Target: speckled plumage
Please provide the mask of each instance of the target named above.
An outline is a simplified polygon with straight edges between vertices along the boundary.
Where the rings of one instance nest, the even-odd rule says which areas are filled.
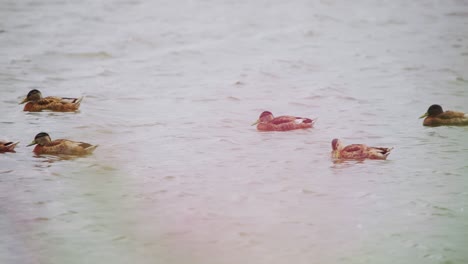
[[[462,112],[450,111],[444,111],[440,105],[431,105],[428,109],[426,113],[419,118],[425,118],[423,122],[423,126],[468,126],[468,115]]]
[[[259,118],[253,125],[257,125],[257,130],[262,131],[286,131],[298,129],[305,129],[313,127],[315,121],[309,118],[296,117],[292,116],[284,116],[274,117],[272,113],[268,111],[263,111]]]
[[[53,97],[51,96],[47,97],[43,97],[40,91],[35,89],[30,91],[25,99],[20,104],[27,102],[24,107],[23,111],[35,112],[39,112],[45,110],[60,112],[73,112],[78,110],[83,97],[77,98],[73,98]]]
[[[386,159],[390,152],[394,148],[376,147],[370,147],[366,145],[362,144],[352,144],[344,147],[339,139],[332,139],[332,157],[340,159],[352,159],[356,160],[369,159]]]
[[[96,149],[97,145],[92,145],[88,143],[80,142],[64,139],[59,139],[52,141],[50,137],[47,133],[42,132],[37,134],[34,140],[28,146],[36,145],[33,152],[37,154],[50,154],[54,155],[58,154],[73,155],[85,155],[90,154]]]

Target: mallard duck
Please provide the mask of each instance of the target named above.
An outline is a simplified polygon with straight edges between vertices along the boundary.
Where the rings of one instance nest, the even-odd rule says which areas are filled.
[[[257,125],[257,129],[260,131],[287,131],[297,129],[304,129],[313,127],[315,121],[309,118],[296,117],[292,116],[284,116],[274,117],[272,113],[268,111],[263,111],[258,120],[251,125]]]
[[[468,115],[462,112],[450,111],[444,111],[440,105],[435,104],[430,106],[425,114],[419,118],[425,118],[423,122],[423,126],[464,126],[468,125]]]
[[[0,139],[0,153],[9,152],[15,152],[15,150],[14,149],[19,142],[14,143],[14,142],[1,141]]]
[[[332,158],[349,159],[361,160],[364,159],[382,159],[382,160],[386,159],[390,152],[393,148],[375,147],[370,147],[366,145],[362,144],[352,144],[344,147],[339,139],[333,139],[331,144],[332,144]]]
[[[78,155],[83,155],[90,154],[96,149],[97,145],[93,145],[86,143],[82,142],[78,142],[65,139],[59,139],[52,141],[50,137],[47,133],[41,132],[35,136],[34,140],[27,146],[38,145],[34,148],[33,152],[37,154],[55,154]]]
[[[24,107],[23,111],[38,112],[44,110],[54,111],[59,112],[72,112],[78,110],[83,97],[77,98],[55,97],[50,96],[48,97],[42,97],[41,91],[34,89],[29,92],[24,100],[22,100],[20,104],[28,102]]]

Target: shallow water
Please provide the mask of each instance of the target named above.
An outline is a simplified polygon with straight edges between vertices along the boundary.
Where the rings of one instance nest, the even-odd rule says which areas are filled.
[[[468,2],[464,1],[227,1],[45,1],[2,1],[0,11],[0,97],[0,139],[20,140],[16,153],[0,154],[0,263],[405,263],[464,263],[468,261],[468,179],[468,127],[425,128],[418,118],[432,103],[440,103],[444,108],[468,112]],[[42,130],[56,138],[68,138],[100,145],[92,156],[65,159],[49,156],[36,157],[26,145]],[[85,96],[79,113],[24,113],[18,103],[32,87],[40,89],[44,95]],[[387,161],[333,162],[329,156],[331,139],[335,137],[353,143],[395,147]],[[287,114],[319,118],[315,129],[278,133],[260,133],[250,126],[264,109],[279,115]]]

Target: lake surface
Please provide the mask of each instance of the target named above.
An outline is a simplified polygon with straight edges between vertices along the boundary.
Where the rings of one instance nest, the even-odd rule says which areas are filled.
[[[85,1],[30,1],[2,0],[0,11],[0,138],[21,141],[16,153],[0,154],[0,263],[190,263],[211,264],[342,263],[468,263],[468,127],[423,127],[420,117],[432,103],[439,103],[447,110],[468,111],[468,1],[278,1],[190,1],[145,1],[141,0]],[[26,145],[41,131],[48,132],[53,139],[66,138],[100,145],[92,156],[68,159],[34,155]],[[44,96],[85,97],[78,113],[25,113],[18,103],[33,87],[41,90]],[[331,140],[336,137],[348,143],[395,147],[387,161],[335,162],[330,159]],[[259,132],[251,125],[265,109],[277,115],[292,115],[319,118],[314,129],[286,132]]]

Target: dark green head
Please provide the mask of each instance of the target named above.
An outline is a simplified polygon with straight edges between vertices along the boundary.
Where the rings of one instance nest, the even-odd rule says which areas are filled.
[[[52,141],[51,140],[50,136],[47,133],[43,132],[37,134],[32,142],[28,145],[26,146],[31,146],[36,144],[40,145],[44,145]]]
[[[34,90],[31,90],[20,104],[31,101],[37,101],[41,99],[42,97],[42,95],[40,91],[36,89],[32,89]]]
[[[431,117],[436,116],[443,113],[443,110],[441,106],[436,104],[430,106],[425,114],[420,117],[421,118],[427,117]]]

